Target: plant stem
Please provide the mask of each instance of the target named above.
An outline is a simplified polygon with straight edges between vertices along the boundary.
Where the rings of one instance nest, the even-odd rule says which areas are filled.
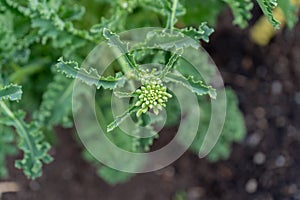
[[[179,0],[173,0],[173,3],[171,12],[168,18],[168,27],[171,31],[172,32],[174,28],[175,23],[173,22],[175,22],[176,12],[178,1]]]
[[[46,59],[41,59],[36,62],[23,67],[19,67],[14,73],[9,76],[9,81],[14,83],[18,83],[22,82],[23,79],[28,76],[36,73],[40,71],[44,68],[44,65],[50,60]]]
[[[3,113],[9,117],[12,120],[15,127],[18,131],[17,131],[20,137],[21,137],[26,141],[24,142],[28,145],[30,152],[30,153],[33,159],[35,157],[34,152],[35,151],[36,151],[29,137],[28,136],[27,132],[23,124],[22,123],[15,115],[7,106],[3,101],[0,101],[0,106],[2,111],[3,109]]]

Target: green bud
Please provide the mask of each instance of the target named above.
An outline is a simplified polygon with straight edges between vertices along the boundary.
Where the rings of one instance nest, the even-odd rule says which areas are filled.
[[[160,80],[154,80],[150,81],[144,81],[144,83],[141,87],[141,88],[136,90],[137,95],[139,93],[138,100],[135,105],[135,106],[140,107],[136,114],[138,118],[142,113],[146,113],[150,108],[157,116],[158,112],[164,108],[162,107],[166,107],[166,104],[167,100],[173,96],[167,92],[167,88],[166,87],[162,85]]]

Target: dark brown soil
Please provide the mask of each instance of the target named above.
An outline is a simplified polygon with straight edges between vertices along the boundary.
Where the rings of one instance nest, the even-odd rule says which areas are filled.
[[[295,200],[300,199],[300,79],[300,23],[292,32],[285,30],[278,34],[267,47],[258,47],[248,40],[248,30],[242,31],[232,26],[230,19],[226,18],[225,21],[221,21],[209,44],[205,45],[205,47],[219,67],[226,83],[236,91],[240,102],[240,107],[245,116],[248,133],[244,141],[240,144],[233,145],[233,151],[230,160],[211,163],[204,159],[200,159],[189,151],[172,165],[160,171],[135,176],[129,182],[111,187],[96,176],[95,169],[83,160],[80,155],[81,149],[75,142],[72,130],[57,129],[58,144],[53,150],[55,161],[45,167],[43,177],[35,181],[28,181],[20,171],[13,168],[13,158],[9,158],[10,174],[8,180],[20,182],[23,190],[15,194],[7,194],[3,195],[3,200],[84,200],[168,200],[173,198],[176,193],[184,190],[187,194],[187,199],[218,200]]]

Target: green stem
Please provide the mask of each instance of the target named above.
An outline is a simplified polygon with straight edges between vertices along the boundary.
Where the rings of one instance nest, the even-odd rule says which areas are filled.
[[[173,22],[175,22],[176,12],[177,6],[178,4],[178,0],[173,0],[173,3],[171,12],[168,17],[167,28],[169,28],[171,31],[172,32],[174,28],[175,23]]]
[[[166,76],[167,72],[168,74],[169,72],[174,66],[177,61],[180,57],[183,52],[183,49],[179,49],[173,53],[165,67],[162,71],[160,75],[158,76],[162,79]]]
[[[32,144],[31,143],[30,139],[29,139],[25,128],[19,120],[14,114],[6,105],[3,101],[0,101],[0,106],[2,110],[8,117],[12,119],[13,122],[15,127],[18,131],[19,134],[22,139],[23,137],[30,150],[30,153],[33,159],[35,157],[33,151],[34,153],[34,149]]]
[[[126,55],[122,55],[118,60],[118,62],[120,65],[122,69],[122,70],[126,75],[126,73],[131,71],[131,70],[130,66],[129,66],[127,61],[125,57],[124,56]],[[117,50],[117,49],[112,48],[115,55],[118,55],[119,53]]]
[[[36,62],[23,67],[18,68],[18,70],[14,72],[14,73],[9,76],[9,81],[15,83],[21,83],[24,78],[36,73],[40,71],[44,68],[44,66],[48,61],[48,59],[41,59],[43,60],[39,60]]]

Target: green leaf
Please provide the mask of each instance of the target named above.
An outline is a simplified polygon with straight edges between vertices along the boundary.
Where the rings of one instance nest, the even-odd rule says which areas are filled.
[[[34,35],[34,42],[40,42],[45,45],[48,40],[52,40],[52,46],[55,48],[63,49],[65,57],[71,55],[74,51],[83,46],[89,44],[97,44],[99,41],[99,37],[92,36],[87,30],[79,29],[75,28],[74,25],[70,19],[70,14],[63,13],[67,19],[60,18],[59,11],[66,11],[70,12],[70,8],[73,8],[73,12],[78,12],[78,8],[69,2],[64,2],[64,6],[58,4],[54,2],[52,6],[50,2],[36,1],[18,2],[10,0],[4,0],[6,9],[12,10],[20,15],[24,18],[30,20],[29,27],[30,25],[30,33],[34,32],[33,37]]]
[[[105,166],[96,159],[86,150],[84,150],[82,154],[83,154],[84,159],[97,168],[97,175],[107,182],[108,184],[112,185],[116,185],[116,184],[125,182],[129,180],[135,174],[123,172],[113,169],[109,167]]]
[[[118,91],[114,91],[114,95],[119,98],[130,98],[135,96],[132,92],[128,92]]]
[[[135,138],[133,144],[133,151],[136,152],[145,152],[150,151],[151,145],[153,145],[154,141],[154,140],[159,138],[159,134],[154,129],[151,125],[152,124],[156,123],[151,120],[151,124],[144,126],[140,123],[138,124],[138,128],[135,130],[134,131],[133,135],[137,136],[139,136]],[[142,132],[142,135],[145,131],[146,129],[147,133],[147,135],[150,137],[139,137]],[[146,121],[140,117],[139,120],[141,120],[142,122]],[[143,130],[140,129],[140,127],[143,127]],[[164,120],[162,119],[160,118],[160,120]]]
[[[6,99],[13,101],[17,101],[21,99],[22,95],[22,91],[21,86],[11,84],[9,85],[8,85],[0,89],[0,100],[8,100]]]
[[[1,69],[1,65],[6,64],[12,62],[18,63],[22,63],[22,64],[27,62],[30,54],[30,51],[28,47],[33,43],[34,43],[37,38],[37,36],[33,34],[24,32],[25,31],[21,31],[16,27],[19,25],[15,21],[14,15],[10,12],[5,9],[5,13],[0,13],[0,28],[1,26],[0,33],[1,38],[0,43],[0,67]]]
[[[134,70],[139,71],[138,67],[134,59],[134,58],[133,54],[129,52],[128,45],[128,43],[123,43],[118,35],[110,31],[109,29],[105,28],[103,31],[104,38],[105,37],[108,41],[108,45],[109,43],[110,47],[116,47],[120,54],[121,55],[122,55],[125,60],[125,62],[127,66],[124,71],[125,72],[129,71],[130,69]]]
[[[275,29],[279,29],[280,28],[279,26],[279,22],[274,18],[273,13],[273,9],[278,5],[277,0],[256,0],[258,3],[264,14]]]
[[[158,137],[158,134],[152,136],[148,138],[142,138],[134,137],[144,133],[139,128],[135,129],[135,128],[131,130],[133,131],[131,134],[132,136],[123,132],[120,128],[115,128],[111,133],[106,133],[106,137],[115,145],[120,148],[126,151],[135,152],[144,152],[145,150],[149,150],[150,146],[153,142],[154,139]],[[107,169],[102,168],[107,168],[94,157],[89,152],[85,150],[83,153],[85,159],[96,167],[99,177],[100,177],[110,184],[114,185],[118,183],[121,183],[128,180],[131,177],[135,175],[133,174],[121,172],[117,170]],[[109,120],[113,120],[113,118],[110,106],[111,104],[111,96],[107,95],[103,95],[101,102],[101,108],[97,111],[97,115],[103,125],[107,125]],[[124,155],[122,153],[120,154],[111,152],[111,149],[106,149],[106,151],[101,150],[100,146],[98,151],[100,151],[107,155],[111,155],[115,158],[112,159],[119,159],[117,158],[123,159]],[[133,169],[137,169],[141,167],[144,163],[138,162],[132,161],[134,162],[126,163]],[[151,126],[143,127],[145,126],[137,126],[142,127],[144,132],[145,128],[150,131],[154,131]],[[138,122],[143,119],[139,118]],[[102,103],[105,102],[105,104]]]
[[[213,78],[216,73],[216,66],[212,63],[208,54],[202,50],[195,49],[191,48],[187,49],[185,49],[184,53],[182,56],[183,59],[179,59],[174,68],[181,74],[186,77],[190,76],[190,75],[194,76],[195,79],[204,81],[203,77],[205,77],[205,82],[210,83],[212,82]],[[200,72],[196,69],[199,68]]]
[[[160,77],[163,78],[175,65],[175,64],[183,53],[183,49],[182,48],[177,50],[172,54],[172,55],[169,60],[165,67],[162,71]]]
[[[115,120],[108,125],[107,128],[107,132],[111,132],[112,131],[120,125],[126,118],[130,116],[130,114],[137,110],[135,106],[133,106],[131,107],[123,113],[115,118]]]
[[[98,73],[96,69],[92,68],[89,69],[91,70],[87,70],[83,68],[79,68],[77,62],[73,61],[64,61],[63,58],[60,58],[58,63],[56,64],[57,70],[65,75],[69,78],[79,79],[80,80],[84,83],[91,86],[96,86],[97,89],[100,89],[102,87],[105,89],[114,89],[122,78],[121,74],[119,73],[114,77],[111,76],[107,77],[101,77]]]
[[[108,183],[111,185],[115,185],[119,183],[122,183],[127,181],[135,174],[130,173],[122,172],[111,168],[106,166],[103,166],[99,168],[97,172],[99,176],[103,179]]]
[[[201,80],[194,80],[194,77],[192,76],[187,77],[187,78],[179,74],[169,73],[168,73],[165,78],[167,82],[173,82],[177,84],[180,84],[190,90],[194,93],[200,96],[208,94],[211,98],[215,99],[216,97],[216,90],[210,86],[205,85]]]
[[[15,139],[14,136],[15,135],[12,129],[11,128],[6,126],[0,125],[0,166],[0,178],[5,178],[8,174],[8,172],[6,166],[6,157],[10,155],[14,155],[16,153],[16,149],[14,145],[13,144]]]
[[[34,119],[38,121],[41,126],[45,127],[50,130],[55,126],[61,124],[66,127],[69,127],[72,123],[69,118],[69,114],[71,113],[72,107],[70,102],[72,102],[73,82],[68,79],[62,74],[58,74],[54,76],[53,81],[47,86],[47,90],[44,92],[42,102],[38,111],[34,115]]]
[[[298,10],[296,6],[292,4],[290,0],[278,0],[278,6],[283,12],[285,16],[287,23],[288,27],[291,29],[293,28],[298,21],[298,14],[297,12]]]
[[[24,153],[23,159],[16,161],[15,166],[20,169],[22,169],[27,177],[34,179],[42,175],[42,167],[43,163],[49,163],[52,161],[52,157],[47,153],[50,149],[50,145],[43,140],[43,135],[40,131],[38,126],[34,123],[29,124],[24,121],[25,113],[22,111],[16,112],[12,112],[9,108],[4,102],[0,102],[0,106],[3,113],[7,118],[2,118],[0,122],[8,126],[13,126],[16,130],[18,134],[19,138],[19,142],[18,146]]]
[[[186,36],[178,30],[177,32],[176,28],[172,33],[168,30],[158,30],[152,31],[147,34],[145,42],[140,45],[140,48],[151,49],[162,49],[166,51],[175,51],[182,48],[184,49],[188,47],[192,47],[196,49],[198,49],[200,46],[198,41]]]
[[[101,22],[98,24],[93,25],[90,30],[91,33],[95,34],[95,36],[102,36],[102,34],[105,28],[107,28],[114,31],[121,29],[123,20],[127,18],[126,17],[129,13],[125,12],[127,11],[123,9],[117,9],[115,15],[114,14],[111,18],[107,19],[103,17],[101,18]]]
[[[175,1],[171,0],[143,0],[141,4],[141,6],[151,10],[164,16],[168,16],[173,12],[175,16],[176,17],[184,15],[186,12],[185,8],[183,6],[180,2],[176,0],[176,5],[173,7]]]
[[[184,6],[188,12],[183,16],[182,17],[182,22],[183,22],[185,26],[190,25],[198,25],[200,21],[201,22],[207,22],[211,26],[215,26],[219,15],[224,7],[224,2],[219,0],[200,1],[198,0],[186,0],[184,1],[183,2]],[[207,9],[209,8],[214,8],[212,9]]]
[[[181,32],[188,36],[193,38],[197,40],[201,40],[200,39],[206,42],[209,42],[209,37],[214,31],[214,29],[208,27],[206,22],[202,22],[204,23],[201,23],[198,29],[198,30],[192,27],[187,28],[183,29],[181,29]]]
[[[228,4],[232,11],[234,16],[234,21],[232,22],[236,25],[238,25],[242,28],[245,28],[248,24],[248,20],[251,19],[252,16],[251,11],[253,7],[253,2],[252,4],[251,0],[222,0]]]
[[[232,89],[226,87],[225,91],[226,91],[227,105],[217,104],[215,112],[223,112],[225,105],[226,107],[226,116],[224,126],[221,134],[216,144],[212,150],[207,157],[211,162],[215,162],[221,159],[226,159],[230,156],[231,150],[231,146],[233,142],[238,142],[242,141],[246,134],[246,129],[244,120],[243,115],[239,109],[238,102],[236,95]],[[206,132],[209,126],[215,126],[215,124],[211,122],[211,102],[203,98],[199,98],[199,104],[201,111],[201,117],[198,132],[190,148],[193,152],[198,153],[203,143],[204,139],[206,135]],[[216,122],[223,119],[218,119],[219,115],[216,115]]]

